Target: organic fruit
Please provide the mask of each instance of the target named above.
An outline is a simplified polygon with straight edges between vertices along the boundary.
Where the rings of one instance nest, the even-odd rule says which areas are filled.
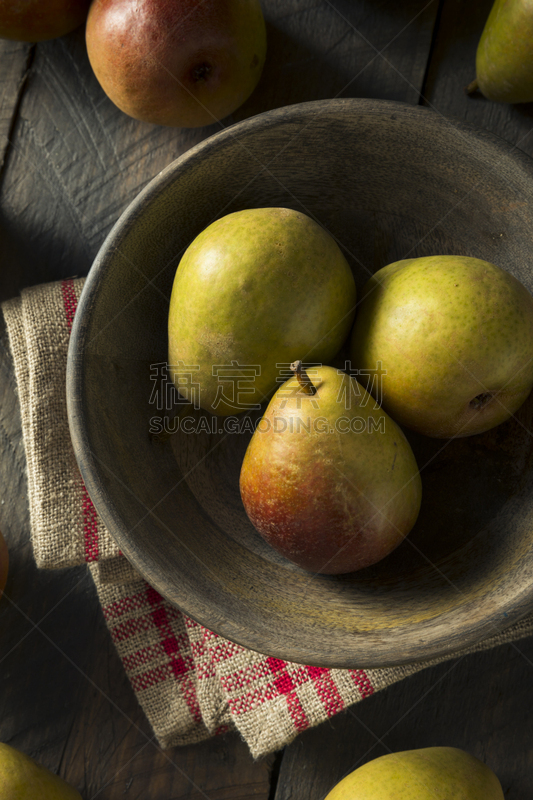
[[[61,778],[40,765],[28,756],[6,744],[0,742],[0,800],[81,800],[81,795],[70,785]]]
[[[89,59],[98,81],[111,100],[124,112],[137,119],[161,125],[192,127],[208,125],[230,114],[244,102],[256,86],[262,71],[266,53],[266,30],[259,0],[93,0],[86,26],[86,40]]]
[[[359,370],[375,369],[379,363],[384,373],[380,397],[383,407],[397,422],[426,435],[441,438],[466,436],[488,430],[510,417],[526,399],[533,385],[533,297],[515,277],[494,265],[476,258],[449,256],[433,256],[396,262],[378,271],[365,285],[353,331],[351,346],[352,368]]]
[[[466,88],[469,94],[479,89],[486,98],[497,102],[524,103],[533,101],[533,5],[531,0],[495,0],[480,39],[476,55],[476,79]]]
[[[3,592],[7,581],[9,565],[9,554],[6,542],[1,532],[0,533],[0,597]]]
[[[492,770],[482,762],[465,751],[451,747],[432,747],[388,754],[368,762],[349,774],[334,787],[324,800],[504,800],[501,784]]]
[[[73,30],[85,22],[89,8],[90,0],[0,0],[0,38],[22,41],[33,42],[56,38]]]
[[[355,310],[355,283],[349,266],[333,238],[307,215],[285,208],[259,208],[234,212],[212,223],[192,243],[184,254],[176,272],[170,303],[169,318],[169,369],[177,387],[186,398],[219,415],[235,414],[267,400],[291,362],[302,354],[308,362],[325,362],[332,358],[348,337]]]
[[[351,572],[376,563],[398,546],[415,523],[421,503],[421,482],[414,455],[401,429],[375,403],[369,394],[348,374],[327,366],[302,371],[301,361],[293,365],[296,375],[277,390],[253,435],[246,452],[240,473],[240,490],[245,509],[253,525],[271,546],[304,569],[329,574]]]

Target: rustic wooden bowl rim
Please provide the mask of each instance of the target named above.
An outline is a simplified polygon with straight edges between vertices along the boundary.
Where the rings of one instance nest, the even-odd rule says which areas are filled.
[[[325,577],[318,581],[326,592],[335,585],[332,614],[323,616],[321,608],[304,608],[302,591],[305,584],[298,573],[287,571],[287,580],[294,580],[296,595],[282,597],[277,586],[272,596],[257,597],[257,589],[241,596],[229,586],[208,586],[204,574],[196,585],[188,572],[181,584],[179,575],[170,576],[154,552],[143,552],[134,544],[104,474],[104,454],[94,449],[93,430],[87,421],[87,350],[91,333],[91,319],[110,280],[108,264],[123,242],[125,233],[141,221],[147,208],[184,174],[233,141],[242,141],[259,133],[308,118],[344,117],[374,119],[376,127],[403,124],[426,135],[428,131],[445,141],[449,133],[467,149],[478,148],[492,157],[486,171],[502,169],[533,185],[532,162],[525,154],[493,135],[461,121],[449,120],[427,109],[392,101],[357,99],[341,99],[310,102],[270,111],[231,126],[194,147],[154,178],[128,207],[110,232],[90,271],[80,299],[70,341],[67,375],[67,398],[71,437],[83,480],[99,514],[120,548],[140,574],[173,604],[195,620],[227,638],[252,649],[292,661],[331,667],[382,667],[442,657],[474,645],[487,636],[498,634],[533,608],[533,594],[529,577],[533,554],[526,546],[520,558],[510,562],[509,573],[485,594],[477,592],[475,597],[464,596],[464,605],[428,615],[427,619],[399,615],[377,629],[358,629],[345,612],[352,600],[350,580]],[[270,564],[259,587],[274,579],[275,568]]]

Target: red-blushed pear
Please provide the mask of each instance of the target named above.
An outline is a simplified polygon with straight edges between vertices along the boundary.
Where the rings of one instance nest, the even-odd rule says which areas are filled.
[[[495,0],[480,39],[476,54],[476,79],[465,89],[469,93],[479,90],[488,99],[496,102],[517,103],[527,103],[533,101],[533,0]]]
[[[4,743],[0,743],[0,800],[82,800],[81,795],[70,785],[61,778],[37,763],[27,755]]]
[[[9,554],[7,544],[4,537],[0,531],[0,597],[3,592],[7,581],[9,566]]]
[[[268,207],[242,210],[223,216],[203,230],[185,251],[177,268],[171,295],[168,320],[169,372],[179,391],[191,402],[198,401],[205,410],[221,416],[239,413],[266,401],[278,386],[281,372],[302,353],[307,361],[326,363],[334,357],[348,338],[355,313],[356,287],[351,268],[333,237],[320,225],[307,215],[291,209]]]
[[[324,800],[504,800],[504,794],[499,780],[492,770],[480,760],[463,750],[453,747],[440,747],[436,746],[387,754],[366,763],[347,775],[330,792]]]
[[[415,523],[420,509],[422,488],[415,457],[401,429],[377,405],[368,393],[348,374],[327,366],[304,370],[300,361],[290,366],[296,373],[277,390],[255,430],[244,457],[240,475],[240,491],[246,513],[257,530],[272,547],[307,571],[329,574],[352,572],[380,561],[399,545]]]
[[[211,124],[235,111],[249,97],[259,80],[266,55],[266,29],[259,0],[124,0],[93,0],[86,26],[86,40],[89,59],[98,81],[110,99],[125,113],[140,120],[161,125],[184,127],[197,127]]]
[[[376,272],[363,288],[351,340],[351,367],[359,371],[375,370],[378,363],[383,373],[380,399],[384,409],[400,424],[426,435],[439,438],[462,437],[483,432],[503,422],[514,414],[526,399],[533,386],[533,298],[525,286],[512,275],[495,265],[476,258],[444,255],[409,259],[393,263]]]
[[[35,42],[56,38],[68,33],[84,23],[89,10],[90,0],[0,0],[0,38],[20,41]]]

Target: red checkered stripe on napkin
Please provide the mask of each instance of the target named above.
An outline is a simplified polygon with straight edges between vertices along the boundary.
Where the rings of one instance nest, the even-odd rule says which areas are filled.
[[[132,686],[137,695],[161,745],[165,747],[199,741],[211,735],[203,722],[196,690],[195,666],[184,617],[181,612],[170,605],[143,579],[124,585],[115,586],[101,583],[98,577],[98,565],[94,564],[90,566],[108,628]]]
[[[197,696],[204,723],[214,734],[220,734],[226,732],[229,728],[233,727],[232,723],[231,714],[227,705],[226,698],[219,679],[207,645],[211,632],[188,617],[184,617],[195,664],[197,692]]]
[[[302,731],[329,718],[374,692],[374,686],[369,674],[362,670],[338,670],[301,665],[248,650],[204,629],[204,645],[208,650],[235,725],[247,741],[254,756],[282,747]]]
[[[62,568],[118,554],[118,548],[97,516],[83,485],[72,446],[67,415],[66,380],[67,356],[73,320],[84,279],[72,279],[23,289],[20,296],[2,304],[13,357],[21,411],[22,428],[27,467],[29,505],[33,554],[38,567],[48,569]]]

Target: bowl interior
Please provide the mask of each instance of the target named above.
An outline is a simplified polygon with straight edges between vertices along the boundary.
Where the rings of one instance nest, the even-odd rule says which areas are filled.
[[[238,476],[251,428],[221,432],[210,416],[191,412],[189,426],[166,438],[152,435],[158,428],[176,429],[168,402],[166,322],[172,282],[181,254],[195,236],[216,218],[246,207],[285,206],[305,212],[322,224],[337,240],[352,267],[359,290],[372,272],[397,259],[440,253],[475,256],[495,263],[514,274],[533,292],[530,252],[533,223],[533,171],[528,158],[497,138],[423,109],[390,102],[365,100],[319,101],[277,110],[236,125],[198,145],[154,179],[116,224],[92,267],[78,309],[70,345],[67,386],[71,432],[80,469],[96,508],[125,555],[155,588],[194,619],[231,640],[278,657],[320,666],[353,667],[383,666],[436,657],[471,644],[504,628],[531,608],[533,485],[531,422],[533,404],[528,400],[513,420],[485,434],[455,441],[433,440],[407,433],[421,469],[424,495],[420,517],[407,540],[385,560],[366,570],[343,576],[311,575],[290,563],[269,548],[250,525],[239,497]],[[346,353],[340,352],[335,362],[343,367]]]

